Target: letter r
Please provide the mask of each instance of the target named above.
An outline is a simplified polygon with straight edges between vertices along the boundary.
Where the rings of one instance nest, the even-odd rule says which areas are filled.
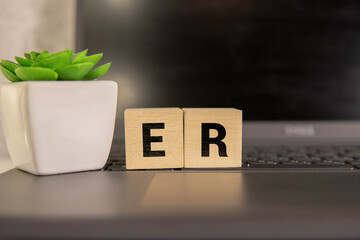
[[[202,123],[202,153],[202,157],[209,157],[209,152],[210,144],[215,144],[218,146],[219,152],[219,156],[222,157],[227,157],[226,146],[224,142],[222,141],[225,137],[226,136],[226,132],[225,128],[221,125],[216,123]],[[217,130],[218,134],[216,138],[210,138],[210,129],[212,129]]]

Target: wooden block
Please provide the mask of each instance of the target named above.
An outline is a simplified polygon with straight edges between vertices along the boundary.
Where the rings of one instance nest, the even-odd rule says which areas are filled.
[[[183,109],[184,115],[184,150],[185,168],[212,168],[235,167],[241,167],[242,133],[242,112],[243,111],[231,108],[187,108]]]
[[[126,156],[126,169],[151,169],[174,168],[183,168],[184,164],[183,157],[183,111],[179,108],[149,108],[145,109],[125,109],[125,134]]]

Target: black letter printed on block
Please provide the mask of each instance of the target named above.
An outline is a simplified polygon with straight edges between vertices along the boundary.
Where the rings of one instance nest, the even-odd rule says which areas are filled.
[[[143,157],[161,157],[165,156],[165,152],[164,150],[152,151],[151,148],[151,142],[162,142],[163,140],[162,136],[151,136],[151,129],[164,129],[164,123],[144,123],[142,124],[143,128]]]
[[[225,128],[221,125],[216,123],[202,123],[202,157],[209,157],[209,150],[210,144],[215,144],[218,146],[219,152],[219,156],[222,157],[227,157],[226,146],[224,142],[222,141],[225,137],[226,136],[226,132]],[[210,138],[210,129],[212,129],[217,130],[218,134],[216,138]]]

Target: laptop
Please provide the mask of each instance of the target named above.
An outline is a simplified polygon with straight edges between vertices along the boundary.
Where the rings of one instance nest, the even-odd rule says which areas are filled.
[[[91,1],[78,1],[78,50],[88,48],[94,52],[104,52],[105,61],[113,61],[113,68],[106,77],[119,83],[119,100],[114,140],[108,162],[103,170],[79,173],[37,177],[15,169],[0,175],[0,238],[90,239],[284,239],[358,239],[360,235],[360,193],[357,189],[360,181],[360,109],[358,89],[359,44],[360,4],[356,1],[235,1],[197,0],[189,1],[173,0]],[[233,107],[243,110],[244,119],[243,134],[243,167],[239,169],[176,169],[127,171],[124,147],[123,110],[132,107]]]
[[[95,1],[79,2],[82,34],[78,43],[80,49],[89,48],[96,52],[102,51],[113,61],[115,66],[107,77],[118,81],[119,87],[118,117],[115,138],[118,147],[113,147],[110,159],[123,161],[109,162],[106,168],[117,170],[125,166],[123,119],[124,108],[137,107],[233,107],[243,110],[244,120],[244,143],[243,166],[249,168],[336,168],[359,169],[360,150],[358,146],[360,133],[360,99],[357,88],[359,59],[356,54],[359,48],[358,39],[360,32],[356,30],[358,18],[357,2],[348,1],[344,2],[332,1],[326,3],[319,1],[296,3],[292,1],[228,1],[224,3],[217,1],[194,1],[187,3],[180,1],[152,1],[137,0],[131,1],[111,1],[99,4]],[[277,147],[250,147],[254,145],[277,145]],[[303,147],[289,147],[295,144]]]

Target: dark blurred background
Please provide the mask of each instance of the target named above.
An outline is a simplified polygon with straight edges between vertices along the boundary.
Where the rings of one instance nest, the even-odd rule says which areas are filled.
[[[123,109],[130,107],[234,107],[244,110],[244,120],[347,120],[360,119],[360,1],[326,1],[318,0],[306,1],[284,0],[140,0],[79,0],[78,5],[78,50],[89,48],[92,53],[104,52],[104,62],[112,61],[113,65],[106,78],[119,82],[119,92],[118,125],[122,121]]]

